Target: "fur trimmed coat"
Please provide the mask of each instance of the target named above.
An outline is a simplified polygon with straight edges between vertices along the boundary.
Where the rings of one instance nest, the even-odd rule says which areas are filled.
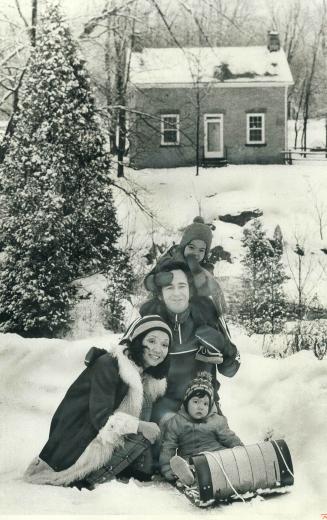
[[[144,392],[152,403],[166,392],[166,379],[158,380],[147,374],[141,374],[138,366],[123,353],[124,346],[119,345],[113,347],[106,353],[97,358],[94,363],[85,369],[70,387],[55,413],[51,422],[49,438],[40,455],[31,462],[24,475],[25,482],[66,486],[77,480],[81,479],[109,462],[114,450],[124,444],[124,435],[137,432],[143,401]]]

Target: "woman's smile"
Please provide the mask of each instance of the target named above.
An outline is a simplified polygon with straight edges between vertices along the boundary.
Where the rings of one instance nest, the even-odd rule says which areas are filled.
[[[168,353],[169,339],[168,334],[161,330],[153,330],[147,334],[144,338],[142,343],[144,347],[143,354],[143,359],[145,368],[152,366],[156,366],[162,362],[166,357]]]

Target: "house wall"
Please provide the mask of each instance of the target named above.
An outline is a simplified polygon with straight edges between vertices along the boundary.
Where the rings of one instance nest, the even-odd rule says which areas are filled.
[[[199,91],[199,103],[196,102],[196,94],[195,89],[187,88],[147,88],[142,91],[139,89],[134,91],[132,105],[136,110],[144,113],[144,115],[136,115],[131,120],[130,156],[132,165],[137,168],[153,167],[160,168],[194,165],[196,161],[196,120],[197,106],[199,106],[200,124],[200,153],[203,157],[204,145],[204,114],[211,113],[224,113],[224,143],[228,162],[237,164],[248,163],[283,163],[282,151],[285,145],[285,87],[230,87],[222,88],[206,87]],[[265,128],[266,141],[264,145],[246,145],[246,115],[249,111],[256,112],[264,112],[266,121]],[[160,132],[160,114],[180,113],[180,144],[176,146],[162,146]]]

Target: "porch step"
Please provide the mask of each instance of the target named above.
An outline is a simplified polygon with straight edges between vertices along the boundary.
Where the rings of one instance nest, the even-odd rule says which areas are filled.
[[[220,167],[227,166],[227,159],[225,158],[214,158],[208,159],[202,159],[202,163],[201,164],[204,168],[213,167]]]

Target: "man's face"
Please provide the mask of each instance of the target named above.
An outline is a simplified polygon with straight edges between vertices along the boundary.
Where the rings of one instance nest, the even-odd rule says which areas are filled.
[[[172,270],[173,278],[169,285],[162,288],[162,298],[168,310],[174,313],[178,314],[184,312],[188,308],[190,295],[189,292],[189,285],[186,274],[181,270]]]

